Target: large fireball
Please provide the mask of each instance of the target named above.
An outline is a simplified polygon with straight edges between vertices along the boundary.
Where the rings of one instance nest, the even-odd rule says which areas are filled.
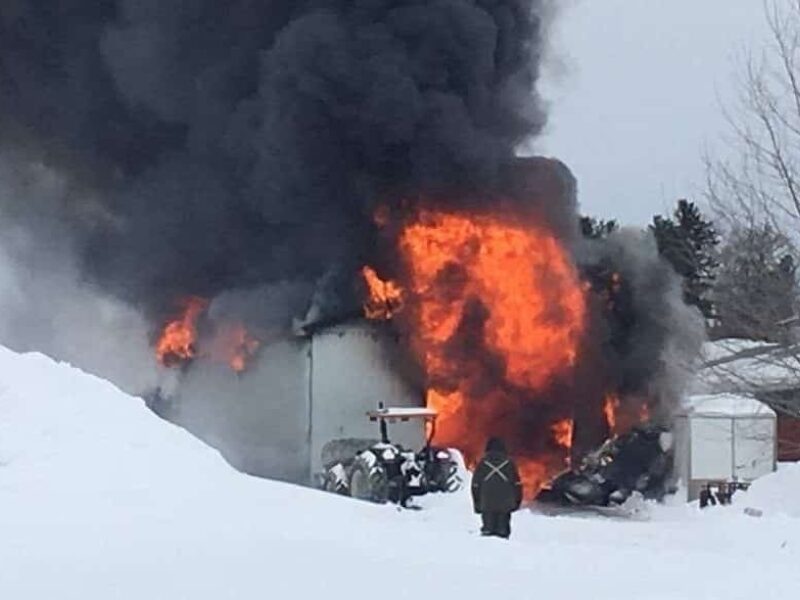
[[[572,426],[570,404],[554,405],[545,392],[561,376],[570,372],[577,358],[584,327],[586,304],[583,286],[569,256],[556,237],[543,227],[506,220],[501,216],[455,214],[425,209],[403,227],[397,243],[405,266],[406,305],[402,315],[411,332],[413,347],[427,375],[428,404],[440,411],[435,443],[459,448],[470,465],[478,459],[488,436],[503,436],[520,463],[527,498],[534,497],[544,482],[567,464]]]

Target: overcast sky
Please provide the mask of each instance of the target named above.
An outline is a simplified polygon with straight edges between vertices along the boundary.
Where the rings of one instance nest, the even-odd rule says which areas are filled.
[[[560,15],[553,44],[557,61],[565,64],[547,76],[545,92],[552,102],[548,132],[536,143],[537,152],[558,157],[569,165],[578,179],[582,212],[606,218],[616,218],[626,224],[645,224],[657,212],[667,211],[678,197],[699,198],[703,177],[702,155],[705,147],[713,147],[727,128],[720,111],[720,99],[732,99],[731,86],[737,58],[745,47],[761,44],[766,39],[761,0],[576,0]]]

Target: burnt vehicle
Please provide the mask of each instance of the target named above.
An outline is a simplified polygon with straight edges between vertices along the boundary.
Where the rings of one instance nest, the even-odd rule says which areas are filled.
[[[549,486],[542,491],[537,499],[541,502],[577,506],[618,506],[623,504],[636,492],[646,499],[661,500],[669,491],[673,462],[672,435],[668,429],[654,424],[643,424],[635,427],[629,432],[605,441],[600,447],[586,456],[577,468],[570,469],[556,477]]]
[[[380,440],[369,440],[352,438],[335,440],[327,443],[322,450],[323,471],[319,477],[319,486],[327,491],[380,504],[390,501],[406,508],[411,498],[433,492],[454,492],[462,487],[462,479],[459,473],[459,456],[455,450],[433,446],[431,442],[435,433],[436,411],[426,408],[385,408],[381,406],[377,410],[368,412],[366,416],[379,424]],[[425,447],[418,451],[411,450],[390,441],[388,433],[388,423],[411,420],[420,421],[427,431]]]

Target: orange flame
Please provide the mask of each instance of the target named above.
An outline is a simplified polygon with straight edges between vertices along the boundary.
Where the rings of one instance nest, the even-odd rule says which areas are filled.
[[[170,322],[166,325],[156,345],[156,355],[159,362],[166,366],[173,366],[193,358],[196,354],[196,341],[197,335],[196,324],[198,318],[207,305],[207,301],[197,297],[191,297],[186,300],[182,315],[177,319]]]
[[[610,393],[605,396],[603,410],[608,427],[609,435],[617,435],[617,411],[620,406],[620,399],[616,394]]]
[[[552,425],[551,430],[556,444],[568,451],[564,458],[564,462],[568,467],[571,463],[571,457],[569,452],[572,447],[572,442],[574,426],[574,421],[571,419],[564,419]]]
[[[535,402],[535,397],[575,364],[586,312],[584,289],[565,250],[550,232],[538,226],[507,222],[498,216],[453,214],[425,209],[400,232],[399,247],[408,269],[403,318],[409,322],[413,346],[428,377],[428,405],[440,411],[435,442],[460,449],[469,465],[476,462],[489,435],[502,435],[508,440],[519,465],[527,498],[533,498],[548,478],[563,469],[564,453],[553,453],[550,431],[539,431],[541,450],[533,451],[527,447],[531,434],[517,418],[521,406]],[[470,349],[466,352],[453,353],[453,340]],[[402,289],[394,286],[395,295],[402,295]],[[363,272],[369,284],[369,268]]]
[[[364,306],[364,312],[367,319],[380,320],[389,320],[403,307],[403,292],[399,285],[392,281],[383,281],[372,267],[364,266],[361,271],[369,292],[369,297]]]
[[[611,274],[610,288],[607,292],[607,307],[610,311],[614,309],[617,297],[622,285],[622,277],[617,271]]]
[[[639,423],[645,423],[650,420],[650,410],[647,400],[635,397],[626,397],[624,403],[616,393],[608,393],[605,397],[603,410],[608,427],[609,435],[615,436],[630,430]]]
[[[211,343],[210,357],[215,361],[228,364],[235,372],[240,373],[244,371],[249,361],[261,345],[260,341],[251,336],[242,324],[225,324],[217,331],[214,339]]]
[[[573,424],[573,419],[565,419],[560,421],[559,421],[552,425],[551,429],[554,439],[558,445],[564,447],[562,448],[570,449],[572,444]]]
[[[535,498],[542,488],[552,476],[562,469],[556,468],[549,468],[540,460],[523,457],[516,459],[519,474],[523,484],[523,494],[524,498],[529,500]]]
[[[175,367],[199,356],[227,364],[236,372],[242,372],[246,367],[247,361],[253,356],[260,346],[260,342],[249,334],[243,325],[226,323],[218,327],[211,341],[205,340],[203,349],[198,338],[197,321],[208,306],[208,301],[198,297],[190,297],[183,302],[184,306],[180,317],[166,324],[156,345],[156,357],[161,364],[168,367]]]

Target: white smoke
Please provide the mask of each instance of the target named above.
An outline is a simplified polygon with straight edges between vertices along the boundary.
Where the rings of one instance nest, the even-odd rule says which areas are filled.
[[[143,316],[133,308],[103,294],[82,278],[68,236],[55,218],[59,206],[69,201],[72,193],[67,181],[54,171],[35,163],[6,155],[0,157],[0,343],[19,352],[38,351],[110,380],[129,393],[140,394],[162,384],[170,375],[156,365],[148,338],[148,326]],[[34,220],[39,228],[39,234],[33,235],[29,226]],[[51,235],[40,235],[44,227]]]

